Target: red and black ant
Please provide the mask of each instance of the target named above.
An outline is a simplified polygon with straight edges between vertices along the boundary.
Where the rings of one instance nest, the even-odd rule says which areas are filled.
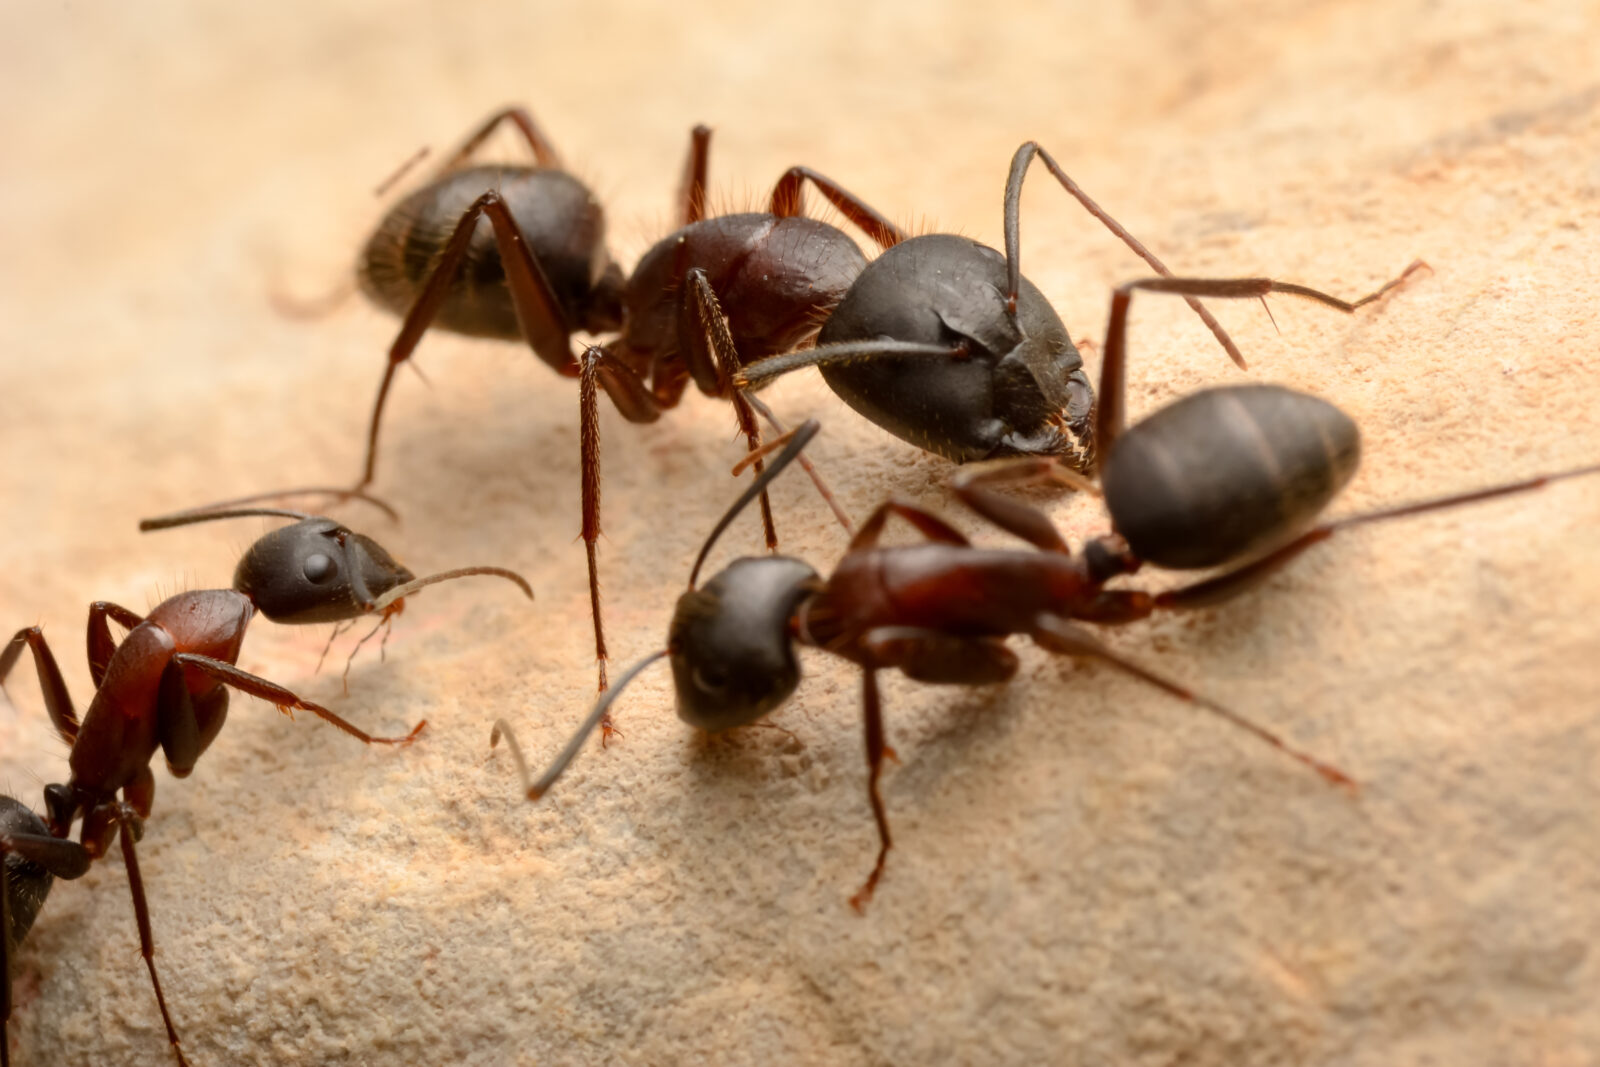
[[[232,588],[181,592],[143,616],[111,602],[95,602],[88,611],[88,663],[96,694],[81,721],[43,632],[37,625],[19,630],[0,654],[0,685],[26,648],[32,652],[49,717],[60,737],[70,745],[68,783],[45,786],[46,822],[10,803],[0,809],[0,853],[4,853],[4,906],[12,916],[0,941],[0,974],[6,988],[1,1025],[10,1013],[10,950],[26,932],[54,877],[77,878],[120,837],[141,945],[171,1047],[181,1065],[186,1062],[155,968],[153,938],[135,847],[152,808],[156,780],[149,765],[159,748],[173,777],[186,778],[223,727],[231,688],[270,702],[283,711],[306,710],[366,744],[409,745],[427,724],[420,722],[404,737],[374,737],[323,706],[235,666],[246,629],[256,614],[287,624],[335,622],[373,614],[386,618],[400,611],[404,597],[437,582],[478,574],[506,577],[531,598],[532,590],[517,573],[497,567],[470,567],[418,579],[376,542],[332,520],[276,508],[225,508],[185,512],[140,523],[146,530],[233,517],[266,516],[295,518],[295,524],[266,533],[247,550],[236,569]],[[129,630],[120,645],[113,640],[108,619]],[[79,817],[83,820],[79,843],[66,840]],[[0,1050],[9,1055],[2,1024]]]
[[[528,798],[540,798],[563,772],[623,688],[656,659],[670,657],[680,719],[711,732],[754,723],[782,704],[799,684],[796,644],[830,651],[861,665],[869,795],[881,843],[876,863],[850,903],[864,910],[882,873],[892,839],[878,784],[886,746],[876,672],[891,667],[921,682],[983,686],[1010,680],[1019,665],[1005,638],[1024,633],[1051,653],[1096,658],[1178,698],[1211,711],[1317,771],[1328,782],[1354,788],[1353,780],[1337,767],[1291,747],[1267,729],[1106,646],[1076,621],[1121,625],[1163,610],[1210,606],[1243,593],[1306,549],[1348,527],[1535,489],[1557,479],[1600,473],[1600,464],[1311,525],[1353,474],[1360,456],[1359,432],[1354,422],[1321,398],[1270,385],[1219,387],[1185,397],[1124,431],[1122,423],[1126,317],[1132,293],[1141,289],[1201,297],[1240,298],[1287,292],[1340,308],[1342,302],[1312,289],[1265,279],[1209,280],[1158,278],[1119,286],[1112,300],[1096,427],[1099,479],[1114,530],[1074,554],[1045,514],[995,491],[995,486],[1057,481],[1092,490],[1095,485],[1050,458],[1020,458],[962,471],[952,482],[957,497],[991,523],[1033,545],[1037,551],[977,548],[943,519],[910,504],[886,501],[861,525],[842,560],[826,580],[801,560],[777,556],[737,559],[699,589],[694,580],[714,540],[756,493],[794,458],[817,429],[809,421],[715,527],[691,570],[689,590],[677,601],[666,648],[637,663],[599,702],[562,752],[536,782],[512,745]],[[1105,585],[1147,563],[1172,569],[1226,567],[1219,575],[1157,594]],[[929,543],[880,547],[878,538],[891,515],[909,521]],[[493,741],[510,729],[497,722]]]

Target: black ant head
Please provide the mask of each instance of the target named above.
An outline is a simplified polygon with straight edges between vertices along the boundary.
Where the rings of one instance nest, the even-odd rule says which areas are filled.
[[[232,587],[250,599],[260,612],[276,623],[303,624],[345,621],[373,611],[377,597],[413,580],[414,576],[375,541],[327,518],[308,518],[264,535],[245,552],[236,569]]]
[[[288,509],[236,506],[283,495],[275,493],[242,498],[140,521],[140,530],[149,531],[224,519],[248,517],[285,517],[298,521],[261,537],[246,552],[236,568],[233,586],[270,620],[290,625],[348,621],[371,612],[387,617],[400,610],[401,600],[426,586],[474,575],[498,576],[515,583],[531,600],[533,592],[523,577],[504,568],[488,566],[458,568],[418,579],[376,542],[332,520]],[[364,500],[394,516],[392,509],[375,498],[354,491],[307,489],[290,491],[324,493]]]
[[[53,883],[53,876],[48,869],[14,852],[0,850],[0,863],[4,863],[6,902],[10,917],[10,930],[0,930],[0,937],[8,937],[10,945],[19,945],[27,935]],[[0,835],[31,835],[46,839],[50,833],[44,822],[28,807],[10,796],[0,795]],[[8,980],[6,975],[0,973],[0,983]]]
[[[679,598],[669,633],[668,647],[676,691],[678,715],[687,723],[712,732],[755,722],[787,699],[798,685],[800,674],[790,630],[790,618],[802,600],[821,582],[816,571],[800,560],[786,557],[739,558],[701,587],[689,591]]]

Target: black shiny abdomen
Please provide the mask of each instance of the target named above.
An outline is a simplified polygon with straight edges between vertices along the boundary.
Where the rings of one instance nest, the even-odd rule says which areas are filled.
[[[957,462],[1011,455],[1065,455],[1079,467],[1087,459],[1092,392],[1079,355],[1059,318],[1038,288],[1022,278],[1015,324],[1006,310],[1007,268],[1002,254],[965,237],[937,234],[913,238],[892,247],[867,266],[817,337],[818,344],[886,339],[937,344],[967,343],[966,357],[878,357],[820,368],[824,379],[852,408],[898,437]]]
[[[616,323],[593,323],[592,296],[611,262],[604,246],[604,211],[586,187],[564,171],[500,165],[465,167],[408,195],[391,210],[364,248],[357,271],[362,289],[374,302],[400,316],[409,312],[459,220],[478,197],[491,189],[499,191],[557,297],[571,329],[609,329]],[[512,340],[522,339],[489,219],[480,216],[462,270],[433,324],[466,335]]]
[[[1203,568],[1243,560],[1276,547],[1306,529],[1354,474],[1360,458],[1360,433],[1354,421],[1322,398],[1273,385],[1242,385],[1201,391],[1158,411],[1119,436],[1101,471],[1102,486],[1114,526],[1140,558],[1167,568]]]

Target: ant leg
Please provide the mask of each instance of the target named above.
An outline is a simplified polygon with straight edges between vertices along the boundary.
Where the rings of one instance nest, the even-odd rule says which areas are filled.
[[[425,719],[403,737],[379,737],[368,734],[323,706],[304,700],[282,686],[244,671],[227,662],[192,653],[176,653],[170,661],[181,667],[197,670],[228,686],[272,703],[286,714],[292,714],[291,709],[308,711],[366,744],[410,745],[427,724]]]
[[[135,849],[135,828],[140,822],[139,817],[130,805],[118,803],[116,817],[121,826],[120,838],[140,937],[141,953],[147,966],[170,1044],[180,1067],[188,1067],[177,1032],[168,1009],[154,961],[154,949],[153,936],[143,882]]]
[[[570,330],[563,311],[541,266],[532,254],[499,192],[491,190],[478,197],[461,217],[390,348],[386,370],[380,384],[369,427],[367,449],[362,478],[354,488],[360,491],[374,480],[379,427],[387,395],[399,366],[411,357],[422,336],[440,310],[461,267],[480,217],[489,217],[521,332],[536,355],[565,377],[577,376],[578,368],[570,349]]]
[[[1047,457],[1017,457],[982,462],[961,467],[950,481],[951,490],[965,505],[998,527],[1045,551],[1071,555],[1071,550],[1048,517],[1037,509],[995,492],[991,486],[1024,487],[1045,484],[1057,484],[1099,495],[1099,488],[1091,481]]]
[[[882,503],[871,512],[850,543],[847,553],[870,548],[877,544],[888,518],[892,515],[897,515],[909,523],[931,541],[958,546],[970,546],[970,540],[939,517],[918,507],[891,499]]]
[[[580,427],[582,519],[581,536],[585,543],[591,598],[591,611],[595,632],[599,692],[607,689],[606,667],[608,656],[604,640],[596,552],[600,532],[600,451],[598,417],[598,390],[602,386],[618,412],[630,422],[646,423],[658,420],[664,405],[632,369],[602,346],[589,346],[580,361]],[[616,732],[608,715],[602,723],[604,742]]]
[[[172,659],[164,667],[158,684],[156,706],[157,738],[171,774],[179,779],[189,776],[199,758],[220,732],[225,721],[228,707],[227,690],[220,687],[198,700],[190,691],[183,666]],[[148,800],[136,806],[142,814],[148,815],[150,804]],[[135,790],[130,786],[123,791],[131,800]],[[153,798],[153,776],[148,784]]]
[[[733,378],[740,365],[738,352],[720,304],[704,270],[696,268],[687,272],[680,325],[680,349],[685,355],[691,375],[704,392],[730,398],[741,431],[747,439],[749,451],[753,454],[761,450],[760,428],[753,410],[740,389],[733,387]],[[777,552],[778,542],[768,493],[763,489],[760,498],[762,524],[769,552]],[[765,469],[762,460],[758,458],[753,462],[757,476]],[[707,385],[715,385],[715,391],[708,389]]]
[[[850,905],[859,914],[863,914],[881,876],[892,841],[889,825],[879,786],[879,780],[886,749],[880,699],[875,668],[869,666],[863,669],[863,710],[866,750],[869,773],[868,785],[869,797],[880,840],[879,851],[871,872],[862,886],[850,899]]]
[[[712,130],[704,124],[698,124],[691,129],[690,149],[687,157],[679,194],[679,228],[684,227],[703,219],[706,213],[705,201],[708,176],[709,146]]]
[[[1004,206],[1004,225],[1008,279],[1007,308],[1014,316],[1020,285],[1020,198],[1023,179],[1036,154],[1072,197],[1162,276],[1171,276],[1171,271],[1131,234],[1081,189],[1037,142],[1029,141],[1020,146],[1013,158],[1008,177]],[[1248,368],[1235,343],[1211,313],[1194,296],[1186,296],[1186,301],[1208,327],[1241,371]]]
[[[1206,279],[1166,277],[1137,280],[1118,286],[1113,292],[1105,341],[1094,431],[1094,461],[1097,468],[1101,464],[1125,426],[1126,323],[1132,295],[1135,290],[1220,298],[1263,298],[1272,292],[1308,298],[1348,314],[1381,298],[1418,270],[1431,268],[1419,259],[1409,265],[1397,276],[1373,292],[1355,301],[1348,301],[1302,285],[1262,278]]]
[[[1313,769],[1329,783],[1355,789],[1355,781],[1334,766],[1289,746],[1276,735],[1229,709],[1112,650],[1087,631],[1055,615],[1043,612],[1035,620],[1029,635],[1037,644],[1051,652],[1071,656],[1096,658],[1135,678],[1162,690],[1175,697],[1208,710]]]
[[[596,552],[601,530],[600,520],[601,460],[598,419],[598,393],[602,386],[623,418],[633,422],[652,422],[659,418],[662,409],[643,381],[626,365],[603,347],[590,345],[585,351],[580,364],[579,398],[580,404],[581,536],[585,544],[595,641],[599,691],[604,692],[608,686],[606,669],[608,657],[604,637]],[[608,716],[603,723],[603,739],[608,739],[615,731]]]
[[[1000,640],[987,638],[963,639],[914,628],[890,627],[870,631],[859,646],[866,659],[863,672],[863,713],[867,760],[869,768],[869,798],[879,834],[880,848],[871,874],[849,902],[857,914],[863,913],[881,877],[892,841],[879,783],[884,758],[898,759],[886,743],[876,673],[879,668],[897,667],[911,677],[936,683],[980,685],[1006,681],[1015,674],[1017,659]]]
[[[488,116],[463,142],[452,154],[445,158],[434,177],[436,179],[459,168],[471,157],[502,123],[509,122],[515,126],[529,145],[539,166],[548,169],[562,169],[562,164],[552,143],[537,125],[526,107],[511,106],[500,109]]]
[[[59,735],[70,744],[77,739],[79,724],[71,697],[59,668],[40,627],[35,626],[19,630],[0,654],[0,688],[20,655],[24,644],[32,651],[40,684],[48,714]]]
[[[94,686],[97,690],[102,685],[109,662],[116,649],[116,643],[112,638],[106,621],[108,616],[130,631],[143,622],[143,617],[128,609],[108,601],[98,601],[91,604],[89,610],[87,639],[89,668]]]
[[[1154,601],[1157,608],[1182,609],[1205,607],[1226,602],[1256,586],[1311,546],[1326,540],[1342,528],[1418,514],[1539,489],[1552,482],[1600,473],[1600,463],[1490,487],[1348,516],[1321,524],[1261,558],[1215,577],[1158,594]]]
[[[1004,683],[1016,674],[1018,659],[1001,638],[956,636],[930,629],[897,626],[875,628],[863,637],[861,645],[877,668],[897,668],[909,678],[925,683],[976,686]]]
[[[907,235],[861,199],[845,190],[832,180],[807,167],[797,166],[790,168],[777,182],[771,195],[769,212],[779,217],[795,217],[803,214],[803,184],[808,180],[834,207],[882,248],[887,249],[907,239]]]
[[[795,458],[846,533],[852,537],[855,532],[855,527],[824,479],[803,452]],[[790,432],[765,403],[752,393],[744,393],[744,399],[779,435],[788,436]]]

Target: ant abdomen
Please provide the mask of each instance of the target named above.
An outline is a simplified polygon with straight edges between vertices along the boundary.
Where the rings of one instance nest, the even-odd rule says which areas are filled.
[[[622,275],[606,251],[604,210],[586,186],[565,171],[509,165],[479,165],[458,170],[411,193],[392,208],[367,243],[357,264],[361,288],[372,301],[402,317],[410,312],[458,222],[482,193],[492,190],[500,194],[551,287],[571,328],[603,333],[617,327]],[[489,218],[480,216],[461,269],[436,317],[434,324],[464,335],[521,341],[522,336]]]
[[[1092,449],[1090,423],[1093,395],[1081,357],[1045,296],[1025,278],[1020,280],[1016,317],[1006,310],[1007,263],[999,252],[963,236],[934,233],[909,239],[885,251],[863,270],[818,336],[818,344],[889,340],[951,346],[950,356],[887,356],[820,365],[820,372],[832,389],[859,413],[904,440],[959,463],[1015,455],[1060,455],[1082,470]]]
[[[1309,526],[1355,473],[1360,457],[1360,434],[1355,422],[1332,404],[1318,397],[1273,385],[1243,385],[1203,390],[1166,407],[1122,433],[1101,469],[1102,487],[1115,527],[1139,558],[1166,568],[1204,568],[1242,560],[1274,548]]]

